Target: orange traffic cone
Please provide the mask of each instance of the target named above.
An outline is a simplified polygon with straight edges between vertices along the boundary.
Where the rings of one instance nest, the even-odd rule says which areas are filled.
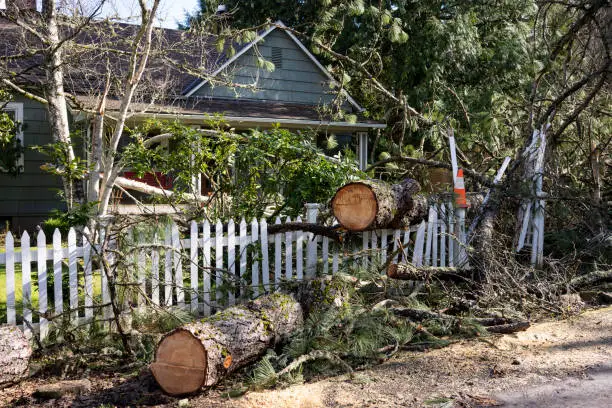
[[[467,202],[465,186],[463,173],[463,169],[458,169],[457,175],[454,187],[455,199],[455,203],[457,207],[462,208],[468,208]]]

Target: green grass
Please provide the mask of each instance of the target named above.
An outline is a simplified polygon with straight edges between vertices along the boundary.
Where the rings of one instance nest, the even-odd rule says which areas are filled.
[[[15,304],[18,324],[22,322],[23,303],[22,282],[22,271],[20,263],[15,263]],[[6,323],[7,319],[7,308],[6,269],[5,265],[0,265],[0,324]],[[39,299],[37,268],[34,266],[31,273],[31,302],[32,310],[39,310]],[[52,262],[49,262],[48,269],[47,296],[48,300],[47,310],[53,310],[54,300],[54,288]],[[80,307],[84,306],[84,271],[79,266],[78,275],[78,303]],[[66,308],[69,304],[68,269],[64,267],[63,270],[63,281],[62,283],[64,304]],[[101,286],[100,275],[94,273],[93,284],[94,302],[99,302],[101,299]],[[85,315],[80,309],[79,316]],[[38,321],[37,317],[33,317],[34,322]]]

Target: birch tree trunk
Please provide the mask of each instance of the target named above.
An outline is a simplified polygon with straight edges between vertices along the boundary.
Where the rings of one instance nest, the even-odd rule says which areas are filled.
[[[75,157],[70,134],[67,103],[65,98],[62,42],[60,38],[57,18],[57,3],[53,0],[44,0],[42,13],[45,24],[43,29],[46,42],[45,65],[45,70],[47,82],[45,86],[45,95],[51,128],[51,133],[54,140],[61,142],[66,150],[66,160],[73,161]],[[75,201],[82,202],[84,197],[75,196],[75,191],[83,191],[80,189],[76,190],[74,181],[66,175],[62,178],[68,208],[72,208]]]
[[[103,158],[103,165],[104,175],[101,182],[98,214],[103,215],[107,214],[113,186],[122,169],[115,161],[115,155],[122,136],[132,100],[148,63],[152,44],[152,32],[160,0],[155,0],[149,10],[144,1],[139,2],[141,15],[141,26],[131,46],[130,60],[128,73],[125,79],[125,87],[110,143]]]

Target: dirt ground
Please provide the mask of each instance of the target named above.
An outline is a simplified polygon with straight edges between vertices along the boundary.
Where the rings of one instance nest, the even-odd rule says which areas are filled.
[[[44,402],[33,399],[30,394],[35,386],[45,380],[33,379],[11,388],[0,391],[0,401],[9,406],[86,407],[132,406],[149,405],[169,407],[181,406],[200,407],[279,407],[304,408],[327,407],[437,407],[441,408],[502,406],[509,407],[612,407],[612,307],[592,310],[565,320],[543,322],[535,324],[525,332],[463,341],[442,349],[425,352],[401,352],[382,364],[366,370],[356,372],[353,378],[343,375],[282,389],[248,393],[238,398],[223,397],[229,389],[217,389],[182,400],[168,397],[161,393],[149,375],[126,379],[115,376],[92,378],[92,393],[75,397],[68,396]]]

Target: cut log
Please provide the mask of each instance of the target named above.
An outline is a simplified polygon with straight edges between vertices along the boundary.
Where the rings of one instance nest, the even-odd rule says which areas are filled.
[[[29,360],[32,354],[32,350],[29,342],[21,330],[14,326],[0,327],[0,389],[16,383],[22,380],[28,376],[28,370]]]
[[[464,281],[472,279],[472,271],[468,268],[442,267],[417,267],[410,263],[401,263],[397,264],[390,264],[387,269],[387,276],[392,279],[420,281],[426,281],[434,279],[457,281]]]
[[[180,395],[194,392],[203,387],[211,386],[233,371],[255,361],[268,349],[289,336],[294,331],[302,326],[303,320],[302,307],[291,295],[274,294],[263,297],[244,305],[229,308],[206,319],[187,324],[165,335],[158,344],[154,361],[151,365],[151,370],[158,383],[165,392],[171,395]]]
[[[386,228],[401,228],[418,222],[426,217],[428,206],[426,198],[420,195],[414,196],[420,189],[419,182],[408,178],[398,184],[392,185],[376,180],[363,180],[350,183],[338,189],[332,200],[331,205],[333,214],[341,225],[349,231],[362,231],[367,229]]]

